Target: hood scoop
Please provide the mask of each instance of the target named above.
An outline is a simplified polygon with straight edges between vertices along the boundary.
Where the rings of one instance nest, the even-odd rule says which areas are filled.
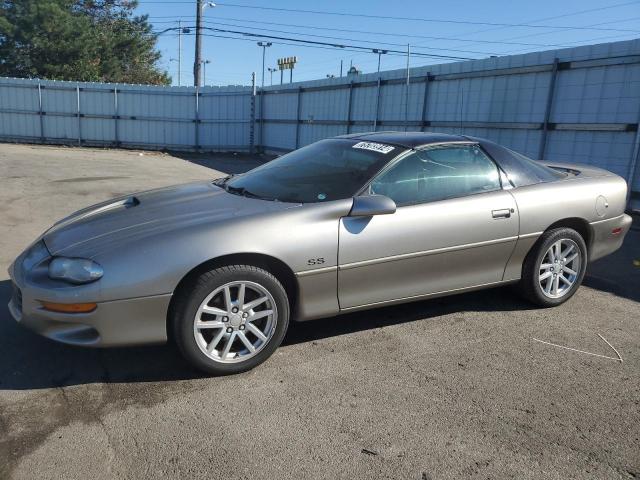
[[[108,204],[91,211],[87,213],[80,218],[83,218],[98,214],[111,210],[119,208],[124,208],[126,209],[134,207],[140,204],[140,202],[138,198],[134,196],[130,196],[125,198]]]
[[[80,211],[77,215],[73,215],[69,220],[76,221],[84,219],[115,210],[132,208],[140,204],[140,202],[138,198],[134,196],[130,196],[100,206],[96,208],[90,208]]]
[[[127,209],[132,208],[140,204],[140,200],[134,196],[130,196],[123,198],[97,206],[89,207],[79,211],[64,219],[54,224],[46,233],[59,229],[74,222],[92,217],[107,212],[109,212],[120,209],[124,210]]]

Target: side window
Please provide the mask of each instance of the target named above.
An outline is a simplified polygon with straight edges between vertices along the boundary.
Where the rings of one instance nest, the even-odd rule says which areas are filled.
[[[394,200],[399,206],[440,200],[496,190],[501,188],[499,172],[495,164],[475,145],[457,145],[430,148],[418,151],[406,157],[374,180],[370,188],[371,193],[386,195]]]

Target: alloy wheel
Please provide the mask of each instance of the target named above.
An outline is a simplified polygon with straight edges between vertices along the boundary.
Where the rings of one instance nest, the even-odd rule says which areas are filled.
[[[548,249],[542,259],[539,269],[539,285],[544,295],[550,298],[560,298],[567,294],[572,288],[578,279],[581,266],[581,254],[578,245],[573,240],[567,239],[560,239],[553,243]]]
[[[275,332],[277,321],[277,310],[275,300],[268,290],[258,283],[247,281],[233,281],[225,284],[217,288],[206,297],[199,307],[194,319],[193,331],[196,342],[201,351],[212,360],[223,363],[236,363],[244,361],[256,355],[269,343]]]

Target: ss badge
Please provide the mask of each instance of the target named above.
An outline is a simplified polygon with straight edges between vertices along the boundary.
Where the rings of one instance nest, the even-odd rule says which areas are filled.
[[[316,258],[308,259],[307,264],[310,265],[318,265],[323,264],[325,263],[325,259],[322,257],[318,257],[320,258]]]

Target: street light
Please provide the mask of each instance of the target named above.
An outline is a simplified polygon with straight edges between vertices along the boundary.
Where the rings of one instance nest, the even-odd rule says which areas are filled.
[[[268,67],[268,71],[270,72],[270,84],[272,87],[273,83],[273,73],[277,71],[277,68]]]
[[[381,60],[381,55],[383,54],[387,54],[388,52],[388,50],[378,49],[373,49],[372,52],[378,54],[378,66],[377,70],[378,74],[380,72]]]
[[[266,48],[272,46],[272,42],[257,42],[257,45],[263,48],[262,63],[262,78],[261,87],[264,88],[265,72],[265,60]]]
[[[172,62],[178,62],[178,86],[181,86],[181,70],[180,72],[181,65],[181,61],[180,54],[178,59],[174,58],[170,58],[169,61]]]
[[[203,86],[206,86],[206,65],[211,63],[211,61],[209,60],[202,60],[203,70]]]

